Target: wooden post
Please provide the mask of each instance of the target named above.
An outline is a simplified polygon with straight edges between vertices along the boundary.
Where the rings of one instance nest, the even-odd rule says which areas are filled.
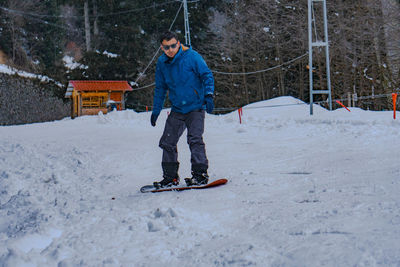
[[[121,104],[122,110],[125,110],[125,94],[123,90],[121,93]]]
[[[74,97],[73,96],[70,98],[71,102],[71,119],[74,119],[75,118],[74,113]]]
[[[351,107],[351,94],[349,91],[347,95],[348,102],[347,106],[350,107]]]
[[[82,114],[82,97],[80,93],[78,96],[78,115],[76,116],[81,116]]]
[[[353,96],[353,107],[356,107],[356,103],[358,99],[357,97],[357,93],[354,93]]]

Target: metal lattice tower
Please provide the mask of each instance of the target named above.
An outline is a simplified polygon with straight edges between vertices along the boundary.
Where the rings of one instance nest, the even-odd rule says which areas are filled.
[[[184,12],[184,17],[185,35],[185,40],[186,44],[190,46],[191,44],[190,35],[189,18],[187,3],[187,0],[183,0]]]
[[[310,94],[310,115],[313,115],[313,107],[314,95],[319,94],[328,94],[329,109],[332,110],[332,96],[331,91],[330,68],[329,50],[328,33],[327,10],[326,4],[326,0],[308,0],[308,28],[309,50],[309,72]],[[314,90],[313,81],[313,47],[325,47],[326,67],[327,85],[327,89],[323,90]],[[316,16],[314,12],[314,3],[322,4],[323,14],[323,40],[318,40]],[[315,33],[315,38],[313,38],[313,29]]]

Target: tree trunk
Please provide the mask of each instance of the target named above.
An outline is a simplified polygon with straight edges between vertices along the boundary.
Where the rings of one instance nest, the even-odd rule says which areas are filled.
[[[264,90],[263,79],[262,77],[263,73],[259,73],[261,74],[257,74],[257,79],[259,86],[259,92],[260,100],[265,100],[265,95]],[[260,60],[257,59],[257,69],[260,70],[261,70],[262,67],[260,63]]]
[[[238,30],[239,36],[240,56],[241,68],[241,72],[244,73],[246,72],[246,64],[244,58],[244,44],[243,35],[246,33],[241,29],[243,28],[239,28],[239,32]],[[243,81],[246,99],[246,103],[249,104],[250,102],[249,97],[249,93],[247,83],[247,78],[245,74],[243,74]],[[236,14],[241,14],[237,5],[237,4],[236,0],[234,4],[234,9]],[[237,18],[236,23],[242,23],[240,15],[237,15]]]
[[[241,67],[241,71],[244,73],[246,72],[244,57],[244,51],[242,44],[242,40],[241,40],[240,44],[240,51]],[[250,102],[249,97],[249,93],[247,83],[247,79],[246,75],[247,74],[243,74],[243,80],[245,92],[246,98],[246,103],[249,104]],[[243,38],[239,38],[241,39]]]
[[[284,81],[284,74],[282,70],[282,66],[277,69],[278,74],[279,90],[279,95],[282,96],[286,95],[286,93]],[[280,46],[281,45],[279,41],[280,40],[277,40],[276,47],[276,55],[279,60],[278,63],[280,65],[283,63],[282,58]]]
[[[305,89],[304,82],[305,76],[304,69],[305,67],[302,61],[298,64],[299,70],[299,99],[304,99],[304,93]]]
[[[89,0],[85,0],[84,5],[84,9],[85,27],[85,34],[86,46],[86,50],[87,52],[91,51],[91,34],[89,16]]]
[[[99,31],[98,24],[98,11],[97,0],[92,0],[93,8],[93,14],[94,18],[93,25],[94,45],[95,50],[97,47]]]
[[[382,10],[384,23],[384,27],[385,41],[387,53],[387,59],[391,69],[394,80],[396,80],[400,78],[400,42],[400,2],[393,0],[381,0]]]
[[[17,42],[16,33],[16,29],[13,19],[11,22],[11,26],[12,42],[12,60],[14,64],[16,60],[16,52]]]

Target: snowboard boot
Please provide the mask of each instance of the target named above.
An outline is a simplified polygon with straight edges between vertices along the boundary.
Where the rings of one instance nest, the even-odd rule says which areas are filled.
[[[159,188],[175,186],[179,185],[179,174],[178,176],[179,163],[175,162],[162,162],[163,175],[163,179],[159,182],[154,182],[153,184],[155,188],[159,189]]]
[[[192,178],[185,178],[185,183],[186,181],[187,186],[200,185],[204,185],[208,183],[209,175],[208,177],[207,170],[208,166],[201,164],[197,164],[192,166]]]

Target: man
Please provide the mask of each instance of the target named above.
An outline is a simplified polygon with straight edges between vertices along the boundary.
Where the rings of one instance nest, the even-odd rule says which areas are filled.
[[[179,167],[177,145],[180,137],[187,128],[187,141],[189,145],[191,153],[191,164],[192,178],[185,179],[186,185],[194,185],[207,184],[209,177],[207,173],[208,167],[208,160],[206,156],[205,146],[203,139],[205,111],[212,113],[214,106],[213,100],[214,86],[214,79],[212,73],[201,56],[196,52],[190,48],[185,46],[180,43],[176,34],[171,32],[166,32],[160,37],[161,48],[164,53],[159,58],[157,63],[155,76],[156,82],[154,93],[153,111],[151,117],[151,125],[154,127],[163,106],[167,91],[169,91],[169,98],[172,105],[171,112],[166,122],[163,134],[158,145],[163,149],[162,161],[163,179],[159,182],[154,182],[155,188],[166,187],[179,184],[179,178],[178,171]]]

